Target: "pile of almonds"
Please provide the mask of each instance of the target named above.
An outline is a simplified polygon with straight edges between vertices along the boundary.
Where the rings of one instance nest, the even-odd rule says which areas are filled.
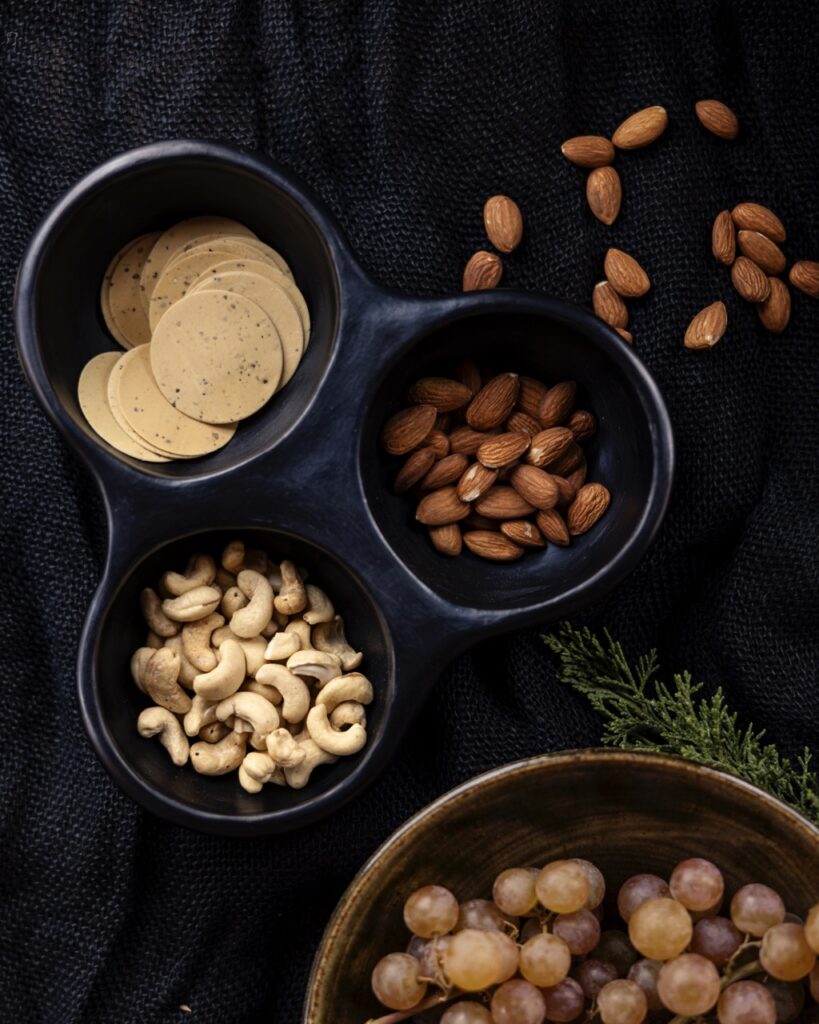
[[[407,456],[394,482],[395,493],[408,493],[417,501],[416,520],[427,528],[432,544],[442,555],[460,556],[464,544],[474,555],[497,561],[511,561],[522,556],[526,548],[543,548],[547,541],[563,547],[592,527],[608,508],[611,495],[601,483],[586,483],[587,463],[581,445],[596,433],[596,420],[592,413],[575,407],[577,387],[571,380],[548,387],[539,380],[509,372],[484,377],[474,362],[467,359],[458,364],[454,377],[425,377],[409,388],[407,407],[393,416],[384,427],[381,438],[383,449],[392,456]]]

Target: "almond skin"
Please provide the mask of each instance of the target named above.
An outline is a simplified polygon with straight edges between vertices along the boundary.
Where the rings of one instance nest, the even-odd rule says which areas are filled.
[[[555,506],[558,500],[559,494],[558,488],[552,477],[541,469],[528,465],[522,465],[515,468],[510,477],[510,482],[515,490],[528,504],[537,509],[547,509]]]
[[[650,280],[641,266],[632,256],[616,248],[610,248],[606,254],[604,262],[604,271],[608,281],[618,294],[624,297],[639,297],[647,293],[650,287]]]
[[[462,550],[462,535],[461,530],[457,523],[444,524],[446,525],[428,527],[429,536],[433,545],[438,552],[449,557],[456,557],[460,555]]]
[[[418,380],[410,389],[408,395],[410,403],[418,405],[430,405],[435,406],[439,413],[451,412],[464,406],[470,401],[472,396],[470,390],[463,384],[457,381],[442,377],[429,377]]]
[[[486,559],[497,561],[511,561],[523,556],[524,548],[505,537],[501,533],[477,530],[464,533],[463,540],[467,547],[473,554]]]
[[[586,135],[569,138],[561,146],[561,153],[566,159],[579,166],[589,168],[597,168],[611,163],[615,156],[615,148],[610,140],[600,135]]]
[[[701,310],[691,321],[685,333],[684,342],[685,347],[691,349],[701,349],[713,347],[723,336],[727,327],[727,311],[723,302],[717,301]]]
[[[517,204],[507,196],[496,195],[486,201],[483,212],[485,230],[490,241],[500,252],[510,253],[518,246],[522,238],[523,224],[521,212]]]
[[[495,288],[500,282],[503,271],[502,261],[498,255],[480,249],[471,256],[464,269],[463,276],[463,291],[468,292]]]
[[[495,485],[479,498],[474,505],[475,510],[479,515],[498,520],[506,520],[527,517],[534,511],[534,507],[520,495],[516,489],[510,486],[500,485]]]
[[[494,434],[476,430],[464,425],[455,428],[449,436],[450,452],[467,455],[474,455],[482,443]]]
[[[632,115],[620,124],[612,136],[612,141],[616,147],[620,149],[631,150],[647,146],[661,136],[667,127],[668,117],[666,110],[661,106],[652,106],[643,109]]]
[[[544,428],[560,425],[568,418],[573,410],[576,397],[577,388],[575,381],[567,381],[556,384],[548,390],[541,401],[538,413],[538,417]]]
[[[622,186],[619,174],[613,167],[606,166],[593,169],[588,175],[586,185],[586,195],[588,204],[593,215],[601,222],[607,225],[613,224],[619,213],[622,200]]]
[[[819,299],[819,261],[801,260],[794,263],[789,274],[789,279],[792,285],[811,297]]]
[[[477,458],[484,466],[494,469],[499,469],[515,462],[528,450],[530,443],[530,438],[529,434],[508,432],[501,434],[482,443],[477,452]]]
[[[457,495],[463,502],[474,502],[489,490],[495,483],[498,477],[498,472],[479,463],[475,463],[464,471],[457,484]]]
[[[567,427],[573,433],[574,437],[577,442],[582,442],[591,438],[596,432],[597,423],[593,414],[586,410],[575,410],[572,414],[567,422]]]
[[[423,478],[432,467],[436,459],[435,451],[430,447],[426,447],[417,450],[410,455],[395,478],[394,490],[397,495],[403,493],[411,488]]]
[[[421,489],[427,491],[434,491],[453,483],[459,480],[468,466],[468,458],[462,454],[450,454],[434,464],[425,476],[420,482]]]
[[[505,373],[492,378],[473,398],[466,410],[466,421],[469,426],[477,430],[487,430],[501,425],[509,416],[518,397],[520,382],[517,374]]]
[[[556,509],[538,510],[535,518],[536,524],[546,540],[559,546],[568,546],[570,542],[570,535],[565,520]]]
[[[541,428],[539,421],[527,414],[515,409],[506,422],[506,430],[511,432],[528,434],[531,437],[540,432]]]
[[[456,376],[459,381],[469,389],[471,395],[473,396],[479,391],[482,386],[482,380],[480,372],[477,366],[471,359],[466,358],[461,360],[456,368]]]
[[[427,526],[440,526],[456,522],[466,517],[471,511],[470,505],[460,500],[457,495],[455,487],[446,487],[427,495],[421,500],[416,510],[416,520]]]
[[[759,231],[775,242],[780,243],[786,241],[786,231],[780,219],[768,208],[760,204],[749,202],[743,202],[735,206],[731,212],[732,218],[736,226],[741,229]]]
[[[779,334],[784,330],[790,320],[791,308],[791,299],[789,290],[786,284],[778,278],[772,277],[768,279],[770,284],[770,293],[767,299],[757,305],[757,311],[759,318],[763,325],[770,333]]]
[[[752,261],[744,256],[738,256],[731,269],[731,278],[736,291],[747,301],[756,303],[764,301],[770,293],[770,286],[768,278],[762,270]]]
[[[519,410],[536,419],[538,418],[540,405],[549,388],[540,381],[526,376],[519,376],[520,386],[516,406]]]
[[[597,316],[614,327],[627,328],[629,316],[627,308],[621,297],[608,281],[604,280],[596,284],[593,290],[592,301],[594,311]]]
[[[715,219],[712,229],[711,240],[712,252],[715,258],[723,265],[730,266],[734,261],[736,254],[736,229],[730,211],[724,210],[719,213]]]
[[[428,436],[433,429],[437,413],[436,407],[429,405],[418,405],[401,411],[394,415],[383,428],[381,439],[383,447],[389,454],[396,455],[406,454],[420,445]]]
[[[527,464],[537,467],[542,467],[560,457],[574,441],[574,433],[567,427],[552,427],[541,431],[532,438],[530,447],[525,459]]]
[[[698,101],[695,105],[695,113],[700,122],[708,131],[721,138],[730,140],[737,137],[739,130],[739,122],[737,117],[731,109],[719,100],[711,99]]]
[[[633,344],[633,337],[632,333],[625,329],[621,328],[614,328],[618,335],[629,344]]]
[[[501,523],[500,532],[510,540],[524,547],[545,547],[545,541],[540,531],[534,524],[527,520],[512,520]]]
[[[786,265],[786,258],[778,245],[760,232],[741,229],[738,233],[737,238],[738,246],[741,253],[749,258],[761,268],[767,275],[777,275],[784,272]]]
[[[610,501],[610,494],[606,487],[598,483],[589,483],[580,488],[567,513],[567,524],[571,535],[576,536],[585,533],[598,521],[608,508]]]

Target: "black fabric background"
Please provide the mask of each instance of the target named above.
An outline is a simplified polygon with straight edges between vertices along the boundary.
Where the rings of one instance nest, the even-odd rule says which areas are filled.
[[[132,145],[179,136],[211,137],[260,149],[303,176],[335,210],[364,266],[386,286],[429,295],[457,290],[464,259],[483,243],[482,199],[498,190],[518,198],[526,218],[525,242],[507,262],[506,283],[587,302],[608,243],[633,251],[649,270],[655,288],[632,309],[635,345],[665,393],[676,432],[679,466],[671,509],[659,539],[634,575],[587,620],[610,628],[635,654],[656,643],[667,669],[684,667],[725,687],[732,702],[788,751],[819,740],[819,493],[816,452],[819,435],[819,304],[796,294],[792,326],[783,338],[767,336],[708,254],[708,226],[717,211],[747,197],[768,203],[784,217],[791,257],[819,255],[818,17],[811,2],[557,2],[553,0],[377,0],[370,2],[228,0],[72,2],[7,0],[2,6],[0,223],[3,593],[0,603],[2,762],[0,773],[0,1021],[274,1023],[296,1022],[313,950],[343,888],[366,856],[405,818],[452,784],[515,757],[596,742],[600,727],[583,702],[561,689],[535,631],[486,644],[448,670],[385,777],[341,816],[293,835],[261,841],[234,841],[187,833],[143,813],[115,789],[83,738],[75,695],[74,659],[81,623],[102,564],[106,541],[97,491],[30,395],[15,358],[10,308],[15,269],[27,238],[50,202],[97,162]],[[617,160],[626,188],[623,214],[612,229],[595,222],[584,205],[584,174],[559,157],[559,142],[575,133],[612,130],[623,116],[650,102],[668,107],[671,125],[661,143]],[[680,341],[691,314],[718,297],[729,307],[729,335],[710,353],[688,353]],[[707,135],[693,119],[693,102],[713,94],[727,100],[742,118],[742,138],[731,145]]]

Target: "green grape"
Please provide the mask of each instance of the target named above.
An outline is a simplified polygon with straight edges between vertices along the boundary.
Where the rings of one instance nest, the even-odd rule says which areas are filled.
[[[641,987],[632,981],[621,979],[610,982],[602,988],[597,998],[598,1006],[603,1024],[640,1024],[645,1018],[648,1010],[646,997]]]
[[[520,979],[513,979],[505,982],[496,989],[491,1000],[491,1018],[494,1024],[543,1024],[546,1008],[545,999],[540,990],[528,981]]]
[[[586,908],[593,910],[602,904],[606,890],[606,885],[604,877],[602,873],[594,864],[587,860],[580,858],[572,858],[573,862],[581,867],[586,875],[590,888],[589,897],[586,903]]]
[[[418,961],[412,956],[406,953],[393,953],[385,956],[377,963],[372,973],[371,982],[373,991],[377,999],[387,1008],[395,1010],[408,1010],[416,1006],[423,999],[428,985],[418,980]]]
[[[493,887],[493,899],[498,908],[504,913],[519,916],[529,913],[537,903],[537,895],[535,891],[535,878],[529,870],[520,868],[511,868],[500,873],[495,880]]]
[[[617,969],[613,964],[594,959],[587,959],[580,964],[577,970],[577,979],[588,1000],[595,1000],[601,989],[610,982],[616,980],[618,976]]]
[[[488,1009],[478,1003],[470,1001],[459,1001],[448,1008],[441,1017],[439,1024],[492,1024],[492,1017]]]
[[[582,909],[570,914],[559,914],[556,918],[552,927],[553,933],[565,941],[573,955],[586,955],[599,943],[601,933],[599,923],[593,913],[587,909]]]
[[[719,1024],[777,1024],[777,1008],[773,997],[762,984],[752,981],[740,981],[728,986],[721,995],[718,1002],[717,1013]]]
[[[819,955],[819,904],[815,904],[809,911],[804,925],[806,941],[813,951]]]
[[[733,922],[740,932],[759,938],[763,936],[767,929],[784,921],[785,907],[780,895],[769,887],[755,882],[738,889],[730,904],[730,915]]]
[[[712,917],[699,920],[694,927],[691,945],[691,951],[699,954],[710,960],[718,967],[724,966],[731,958],[742,943],[742,935],[730,919],[722,917]]]
[[[419,977],[436,979],[442,971],[442,956],[452,936],[441,936],[427,941],[424,949],[419,957]]]
[[[460,903],[458,918],[453,930],[457,932],[466,929],[491,930],[504,930],[504,919],[502,913],[493,902],[482,899],[474,899]]]
[[[590,897],[590,885],[586,874],[582,867],[570,860],[558,860],[547,864],[541,871],[536,881],[536,891],[538,899],[545,908],[552,912],[562,914],[572,913],[584,907]]]
[[[568,977],[555,986],[541,990],[546,1004],[546,1020],[560,1024],[568,1024],[576,1019],[585,1007],[585,996],[581,987],[578,982]]]
[[[520,949],[519,961],[520,971],[524,978],[536,985],[546,988],[559,984],[567,975],[571,966],[571,952],[563,940],[552,934],[541,933],[527,940]]]
[[[629,924],[629,935],[632,945],[647,959],[667,961],[677,956],[690,944],[693,931],[693,925],[688,911],[678,902],[670,898],[658,897],[643,902],[632,915]]]
[[[721,904],[724,893],[724,881],[721,871],[710,861],[700,858],[690,858],[678,864],[670,876],[669,885],[672,897],[685,906],[688,910],[697,912],[716,911]]]
[[[670,896],[670,889],[667,883],[660,877],[650,874],[638,874],[626,880],[620,888],[617,900],[618,910],[623,920],[628,923],[635,910],[646,901],[650,899]]]
[[[459,905],[454,895],[447,889],[441,886],[429,885],[418,889],[411,894],[404,904],[404,920],[408,929],[416,935],[425,938],[446,934],[454,928],[459,916]]]
[[[805,977],[810,973],[816,962],[816,955],[806,941],[804,927],[790,923],[782,923],[769,928],[763,936],[759,957],[760,962],[765,971],[776,979],[784,981],[795,981]]]
[[[496,953],[496,973],[493,983],[502,983],[516,974],[519,966],[519,949],[515,941],[505,933],[497,932],[487,932],[486,934],[495,945]]]
[[[657,981],[657,990],[663,1005],[674,1013],[683,1016],[696,1016],[705,1014],[715,1006],[720,995],[721,978],[713,962],[698,954],[683,954],[665,963],[659,973]]]
[[[519,941],[523,944],[531,938],[542,933],[543,927],[539,919],[535,917],[530,917],[524,922],[520,931],[519,937]]]
[[[466,991],[480,991],[496,982],[498,973],[498,947],[492,937],[494,933],[472,928],[468,928],[454,934],[443,953],[442,960],[445,974],[453,985]]]
[[[663,1005],[657,990],[657,980],[661,969],[663,965],[662,961],[642,959],[635,962],[628,971],[628,979],[639,985],[646,997],[648,1009],[653,1011],[662,1009]]]
[[[597,947],[593,950],[591,955],[596,959],[611,963],[615,966],[620,977],[624,977],[633,963],[639,959],[639,955],[632,946],[627,935],[623,932],[618,930],[608,930],[603,932]]]

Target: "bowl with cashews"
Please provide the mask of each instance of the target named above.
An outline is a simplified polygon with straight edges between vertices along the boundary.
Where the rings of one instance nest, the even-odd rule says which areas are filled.
[[[663,521],[673,476],[673,440],[665,404],[648,370],[608,324],[561,298],[502,289],[429,298],[388,291],[361,267],[330,209],[303,182],[261,155],[202,140],[173,140],[122,153],[94,169],[58,200],[36,229],[19,268],[14,311],[20,361],[40,405],[99,485],[107,518],[108,552],[78,643],[77,688],[83,725],[94,749],[118,787],[150,811],[183,826],[228,835],[258,835],[298,828],[334,812],[378,779],[448,661],[489,635],[552,621],[602,598],[637,565]],[[403,408],[418,376],[433,379],[466,358],[516,380],[567,381],[597,427],[583,448],[589,475],[612,495],[605,516],[569,544],[543,543],[526,558],[489,564],[470,549],[456,559],[441,558],[395,485],[396,460],[381,448],[385,428]],[[449,443],[435,425],[447,413],[428,405],[420,417]],[[403,436],[398,448],[412,457],[416,439]]]

